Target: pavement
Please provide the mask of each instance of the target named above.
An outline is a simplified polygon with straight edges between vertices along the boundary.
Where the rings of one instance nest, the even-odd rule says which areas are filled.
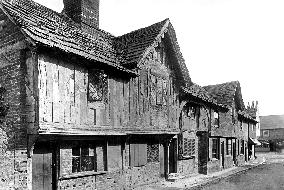
[[[224,179],[231,177],[234,175],[244,172],[260,165],[266,163],[267,159],[271,160],[271,157],[278,161],[283,160],[283,156],[281,157],[278,156],[277,153],[265,153],[263,154],[256,154],[257,158],[246,163],[245,165],[231,168],[225,169],[221,171],[206,175],[201,174],[197,174],[187,177],[188,178],[179,179],[173,182],[167,181],[163,181],[159,183],[151,185],[145,186],[138,189],[149,190],[194,190],[201,189],[201,188],[213,183],[216,183],[221,180]]]

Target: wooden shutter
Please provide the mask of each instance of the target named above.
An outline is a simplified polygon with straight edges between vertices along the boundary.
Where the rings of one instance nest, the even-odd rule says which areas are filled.
[[[135,153],[134,155],[135,149],[135,144],[130,144],[130,167],[134,167],[135,165],[134,166],[134,161]]]
[[[141,166],[146,165],[147,161],[147,144],[139,144],[139,166]]]

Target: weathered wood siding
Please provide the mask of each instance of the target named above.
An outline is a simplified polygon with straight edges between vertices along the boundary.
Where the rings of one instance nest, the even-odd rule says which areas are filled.
[[[39,89],[39,119],[41,132],[60,133],[64,132],[81,133],[87,130],[106,130],[113,133],[116,131],[121,132],[133,133],[138,132],[145,133],[149,132],[166,131],[170,132],[178,129],[176,122],[179,114],[178,111],[179,102],[178,98],[176,77],[173,71],[169,68],[171,59],[164,58],[163,64],[158,52],[154,49],[149,58],[140,71],[140,76],[135,78],[125,79],[113,75],[108,75],[108,88],[106,101],[88,102],[88,88],[89,72],[87,68],[80,66],[75,62],[64,61],[61,59],[49,56],[44,54],[40,54],[38,59],[39,79],[38,87]]]

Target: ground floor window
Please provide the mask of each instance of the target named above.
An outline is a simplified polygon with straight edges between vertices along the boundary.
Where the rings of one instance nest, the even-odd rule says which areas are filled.
[[[227,150],[226,148],[227,152],[227,155],[232,155],[232,139],[228,139],[226,140],[226,144]]]
[[[106,169],[106,160],[105,162],[106,156],[106,146],[101,144],[97,144],[94,142],[76,142],[72,147],[72,173],[75,173],[89,171],[96,171],[94,172],[101,171],[105,171]]]
[[[195,139],[193,138],[183,138],[183,156],[186,157],[190,157],[195,155]]]
[[[147,162],[159,162],[159,144],[147,144]]]
[[[213,138],[212,141],[212,158],[219,159],[219,139],[215,138]]]

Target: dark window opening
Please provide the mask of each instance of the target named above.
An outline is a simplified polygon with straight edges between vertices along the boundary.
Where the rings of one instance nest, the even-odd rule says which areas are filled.
[[[88,100],[89,102],[102,101],[107,101],[108,85],[107,76],[103,73],[99,71],[94,71],[94,70],[89,72],[88,92]]]
[[[219,159],[219,139],[215,138],[213,139],[212,140],[212,158]]]
[[[101,145],[95,146],[95,143],[88,142],[90,143],[80,142],[82,143],[78,143],[72,147],[72,173],[84,172],[89,171],[96,171],[94,172],[101,171],[106,171],[106,159],[105,161],[106,155],[105,146]],[[103,165],[103,167],[98,167],[99,165]]]

